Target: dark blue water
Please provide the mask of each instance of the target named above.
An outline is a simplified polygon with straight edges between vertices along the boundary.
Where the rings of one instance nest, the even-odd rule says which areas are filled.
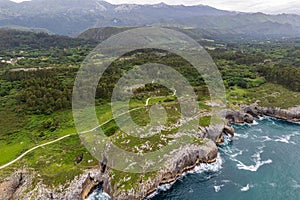
[[[226,138],[226,142],[219,147],[220,155],[217,163],[210,165],[202,165],[192,172],[187,174],[173,184],[160,188],[159,192],[150,200],[189,200],[214,199],[237,200],[241,199],[246,200],[263,199],[282,200],[280,199],[291,200],[296,200],[300,199],[300,125],[269,118],[259,119],[255,125],[233,125],[235,129],[236,135],[233,139]]]
[[[165,200],[170,199],[174,200],[229,199],[239,199],[248,200],[261,199],[296,200],[300,199],[300,125],[269,118],[258,120],[256,125],[234,125],[236,136],[231,140],[227,140],[225,144],[219,148],[222,161],[222,166],[220,170],[216,172],[206,172],[190,174],[178,181],[167,191],[162,191],[150,200]]]

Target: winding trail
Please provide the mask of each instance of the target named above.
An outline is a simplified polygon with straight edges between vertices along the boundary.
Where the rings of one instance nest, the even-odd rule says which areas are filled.
[[[0,166],[0,170],[5,168],[11,165],[19,160],[29,153],[41,147],[55,143],[64,139],[71,136],[72,135],[76,135],[74,134],[71,134],[67,135],[52,141],[39,145],[28,150],[12,161],[4,165]]]
[[[78,133],[73,133],[64,136],[52,141],[36,146],[28,150],[15,159],[4,165],[0,166],[0,170],[5,168],[13,164],[21,159],[29,153],[41,147],[43,147],[57,142],[69,137],[73,135],[75,135]],[[106,121],[98,126],[92,129],[87,131],[81,132],[78,134],[83,134],[97,130],[97,129],[113,120],[114,119],[131,112],[135,110],[141,109],[141,107],[139,108],[132,109]]]
[[[108,123],[114,119],[122,116],[136,110],[142,109],[142,107],[138,107],[140,108],[135,108],[127,111],[118,115],[113,118],[110,119],[106,121],[94,128],[83,132],[80,132],[79,135],[91,132],[96,130],[104,125]]]
[[[149,101],[152,99],[158,98],[162,98],[165,96],[160,96],[158,97],[149,97],[146,101],[145,107],[147,107],[149,105]],[[171,96],[176,96],[177,91],[175,90],[177,89],[173,89],[173,95]]]
[[[54,140],[40,145],[38,145],[28,150],[19,156],[15,159],[4,165],[0,166],[0,170],[5,168],[13,164],[21,159],[29,153],[39,148],[55,143],[69,137],[73,135],[75,135],[78,133],[71,133],[73,134],[69,134]],[[127,111],[119,115],[104,122],[98,126],[92,129],[87,131],[81,132],[78,134],[83,134],[91,132],[96,130],[104,125],[108,123],[114,119],[129,113],[136,110],[142,109],[142,107],[138,107],[140,108],[135,108]],[[149,105],[149,100],[150,102],[151,97],[146,100],[145,108],[146,107]],[[176,90],[174,90],[173,96],[177,95],[176,94]]]

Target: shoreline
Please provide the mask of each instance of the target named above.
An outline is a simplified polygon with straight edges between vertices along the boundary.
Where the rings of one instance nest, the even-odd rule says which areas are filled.
[[[242,105],[241,107],[240,105],[240,110],[230,110],[226,115],[226,119],[230,122],[237,124],[253,124],[254,120],[254,118],[257,119],[261,119],[261,117],[268,117],[279,120],[299,124],[300,122],[300,118],[294,117],[294,115],[300,115],[300,111],[296,112],[292,112],[291,112],[289,108],[288,110],[277,108],[270,108],[260,107],[253,105]],[[157,192],[159,188],[159,186],[175,183],[178,179],[179,178],[184,175],[184,173],[191,171],[201,164],[202,163],[206,163],[208,164],[215,163],[217,159],[217,157],[209,162],[199,162],[199,160],[196,161],[196,163],[190,166],[184,168],[181,173],[177,174],[176,177],[166,180],[161,182],[157,188],[153,189],[147,193],[147,196],[142,199],[146,199]],[[234,114],[237,118],[236,120],[232,120],[229,116],[234,113]],[[294,109],[299,111],[300,107],[295,107],[297,108],[292,108],[292,111],[293,111]],[[256,110],[257,114],[253,111],[254,110]],[[242,117],[243,119],[239,118]]]
[[[300,121],[300,106],[288,109],[275,108],[261,107],[254,104],[255,105],[241,105],[239,106],[240,110],[234,110],[232,109],[227,112],[225,118],[230,122],[236,123],[238,124],[245,123],[252,124],[254,120],[254,118],[258,119],[265,116],[272,117],[279,120],[288,121],[295,123],[299,123]]]
[[[221,136],[229,133],[223,130],[222,133],[214,133],[219,136],[214,138],[215,141],[208,139],[211,143],[205,147],[205,143],[202,147],[196,146],[192,150],[188,151],[188,156],[185,154],[178,154],[177,159],[173,160],[174,163],[179,162],[183,168],[179,169],[175,168],[171,173],[166,170],[158,172],[156,177],[150,182],[142,183],[141,185],[147,186],[146,189],[139,191],[135,194],[121,193],[125,191],[114,191],[111,187],[111,183],[110,178],[101,173],[101,169],[100,164],[91,169],[86,171],[66,184],[67,188],[63,190],[57,189],[51,189],[41,183],[37,185],[34,191],[38,191],[38,195],[31,192],[26,192],[30,185],[31,177],[36,175],[29,170],[25,170],[16,172],[1,182],[0,186],[4,186],[5,191],[11,191],[10,196],[24,198],[31,198],[65,199],[66,197],[70,197],[75,200],[84,199],[94,192],[95,187],[89,187],[90,184],[94,185],[106,184],[106,187],[103,187],[104,192],[110,195],[114,200],[115,198],[122,199],[144,199],[156,192],[160,186],[174,183],[185,173],[191,171],[201,164],[203,163],[210,164],[216,162],[219,153],[216,147],[218,142],[222,143]],[[231,109],[227,110],[225,126],[230,127],[230,123],[243,124],[253,124],[254,119],[260,119],[260,117],[270,117],[275,119],[300,124],[300,106],[290,109],[270,108],[260,107],[256,105],[240,105],[238,109],[235,110]],[[207,154],[197,157],[188,157],[190,156],[201,151],[201,148]],[[208,134],[210,130],[204,129],[199,129],[200,132]],[[113,195],[117,193],[117,197]],[[183,150],[189,150],[188,148]]]
[[[198,160],[197,161],[194,165],[186,167],[181,171],[183,172],[179,174],[178,173],[176,177],[169,180],[168,180],[161,182],[161,183],[156,189],[152,189],[154,190],[148,192],[145,198],[146,199],[148,199],[148,197],[154,194],[155,193],[156,193],[160,186],[166,185],[168,184],[172,184],[176,182],[180,177],[184,176],[184,174],[193,170],[198,166],[200,166],[202,164],[211,164],[216,162],[217,160],[217,158],[215,158],[207,162],[201,162],[200,159]]]
[[[104,192],[114,199],[127,200],[125,199],[139,200],[147,198],[150,195],[157,191],[160,186],[171,183],[175,181],[185,173],[193,169],[197,166],[202,163],[212,163],[216,162],[218,155],[218,149],[216,144],[211,140],[207,139],[201,146],[193,144],[194,145],[187,145],[178,150],[175,155],[174,155],[166,162],[164,167],[156,172],[154,178],[149,178],[140,182],[139,184],[135,186],[134,190],[129,190],[117,189],[114,185],[110,185],[112,181],[108,177],[107,181],[103,181],[102,187]],[[109,172],[104,172],[103,176],[107,176],[105,174]]]

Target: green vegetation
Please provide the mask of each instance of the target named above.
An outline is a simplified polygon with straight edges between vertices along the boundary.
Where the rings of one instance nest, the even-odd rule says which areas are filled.
[[[199,119],[199,125],[203,127],[208,127],[210,125],[211,117],[210,116],[206,116]]]
[[[268,66],[261,66],[259,67],[259,71],[262,75],[266,77],[266,79],[270,82],[279,84],[291,89],[292,90],[300,92],[300,72],[298,68],[292,66],[282,65],[269,66],[271,65]]]
[[[63,184],[72,179],[86,169],[94,166],[98,163],[88,152],[81,143],[79,138],[76,134],[71,108],[71,98],[75,77],[81,63],[95,45],[90,41],[57,36],[51,36],[43,33],[39,34],[9,31],[0,31],[0,44],[5,43],[4,47],[0,45],[0,56],[4,60],[21,57],[18,61],[12,64],[0,62],[0,149],[1,153],[0,166],[7,163],[31,148],[69,134],[73,135],[58,142],[35,150],[16,163],[0,171],[0,179],[6,176],[16,169],[27,167],[38,173],[41,177],[36,177],[35,183],[42,179],[44,183],[50,186]],[[299,105],[300,92],[299,55],[300,39],[284,39],[271,41],[206,41],[205,45],[221,72],[227,92],[228,105],[233,107],[239,104],[249,104],[257,102],[262,106],[287,108]],[[210,100],[208,90],[202,78],[193,67],[179,56],[163,51],[151,49],[145,49],[135,52],[131,52],[114,62],[105,72],[98,85],[95,103],[99,124],[103,124],[102,129],[106,135],[119,147],[132,152],[147,152],[154,151],[166,145],[172,140],[172,136],[177,133],[178,127],[162,130],[161,134],[157,134],[148,138],[139,139],[122,132],[117,125],[111,110],[110,101],[113,89],[118,81],[127,71],[146,63],[159,63],[170,66],[185,76],[194,88],[202,116],[196,122],[201,126],[208,126],[210,122],[209,112],[211,108],[205,103]],[[150,122],[149,112],[152,105],[158,104],[165,108],[167,115],[166,126],[175,125],[180,118],[181,112],[177,97],[173,96],[174,91],[157,84],[147,84],[134,90],[130,102],[130,116],[135,123],[141,126],[147,126]],[[142,174],[129,174],[112,170],[113,184],[120,188],[128,190],[140,181],[153,177],[156,173]],[[83,155],[83,160],[77,164],[74,162],[79,155]],[[203,140],[195,138],[194,143],[201,145]],[[120,102],[116,106],[120,109],[124,109],[125,105]],[[123,116],[117,117],[125,123],[127,119]],[[6,44],[5,40],[11,38],[10,43]],[[145,107],[147,99],[149,105]]]

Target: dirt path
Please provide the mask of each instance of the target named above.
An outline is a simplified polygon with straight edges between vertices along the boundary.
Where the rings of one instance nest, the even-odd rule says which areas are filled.
[[[69,137],[73,135],[75,135],[78,133],[73,133],[59,138],[55,140],[42,144],[34,147],[28,150],[19,156],[15,159],[4,165],[0,166],[0,170],[5,168],[13,164],[21,159],[29,153],[41,147],[43,147],[57,142]],[[135,110],[142,109],[140,108],[137,108],[130,110],[119,115],[109,120],[90,130],[79,133],[80,134],[82,134],[90,132],[95,130],[108,123],[114,119],[131,112]]]
[[[2,166],[0,166],[0,170],[5,168],[11,165],[19,160],[25,156],[29,153],[41,147],[55,143],[64,139],[71,136],[72,135],[76,135],[74,134],[71,134],[64,136],[55,140],[42,144],[34,147],[28,150],[12,161]]]
[[[67,135],[59,138],[55,140],[42,144],[34,147],[28,150],[19,156],[15,159],[4,165],[0,166],[0,170],[5,168],[13,164],[21,159],[29,153],[41,147],[43,147],[57,142],[69,137],[73,135],[76,135],[76,133],[72,133],[72,134]],[[114,119],[129,113],[133,111],[141,109],[142,108],[137,108],[129,110],[128,111],[121,114],[111,119],[106,121],[98,126],[92,129],[87,131],[81,132],[78,134],[83,134],[97,130],[97,129],[113,120]],[[146,102],[145,106],[147,107],[149,104],[149,100],[150,102],[151,97],[147,99]],[[177,95],[176,94],[176,90],[174,90],[174,92],[173,96]]]

